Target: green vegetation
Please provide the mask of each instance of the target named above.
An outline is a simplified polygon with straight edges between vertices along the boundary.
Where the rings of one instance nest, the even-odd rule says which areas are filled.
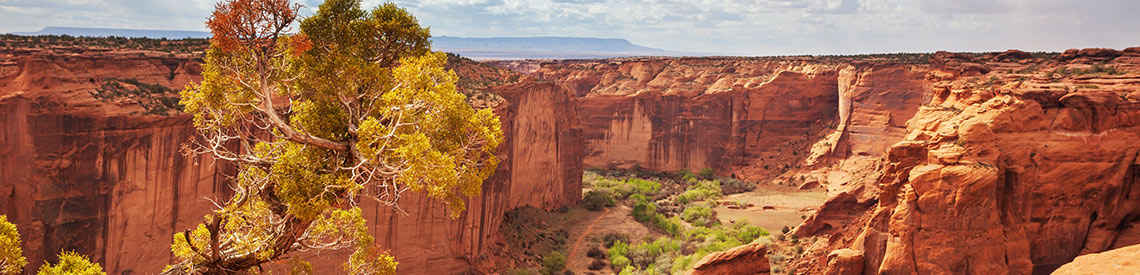
[[[671,236],[675,236],[680,233],[682,227],[677,218],[669,218],[664,214],[658,212],[658,207],[656,203],[649,201],[648,197],[641,194],[636,194],[630,198],[633,202],[633,209],[631,213],[635,220],[649,225],[653,228],[657,229]]]
[[[720,183],[717,181],[705,181],[698,181],[691,185],[681,194],[677,197],[676,201],[682,205],[687,205],[694,202],[709,200],[717,200],[721,195]]]
[[[113,36],[109,37],[75,37],[67,35],[52,35],[24,36],[8,34],[0,34],[0,47],[7,48],[59,48],[63,47],[84,48],[122,49],[145,50],[182,54],[202,54],[209,46],[209,39],[172,39],[130,38]]]
[[[606,207],[611,207],[616,205],[616,202],[613,196],[609,190],[591,190],[584,196],[583,201],[584,206],[588,209],[592,211],[599,211]]]
[[[607,251],[607,258],[611,260],[611,265],[615,267],[616,270],[621,270],[628,266],[630,262],[626,255],[628,255],[628,251],[629,247],[627,243],[619,240],[614,243]]]
[[[447,55],[430,51],[429,31],[404,9],[389,2],[365,11],[358,0],[325,0],[314,14],[299,21],[299,32],[291,29],[299,20],[298,7],[285,0],[226,0],[219,3],[207,23],[213,34],[203,67],[203,80],[183,89],[181,100],[200,135],[184,148],[190,156],[202,154],[238,165],[233,196],[196,226],[173,235],[172,251],[177,263],[162,271],[167,274],[244,272],[267,263],[285,259],[296,250],[352,249],[344,268],[351,274],[395,274],[397,262],[372,238],[357,200],[370,199],[399,210],[401,196],[414,193],[443,202],[452,218],[458,218],[467,208],[465,198],[480,194],[483,181],[494,172],[499,162],[494,152],[503,139],[500,121],[490,108],[476,110],[456,88],[457,75],[444,67]]]
[[[549,255],[543,258],[543,274],[549,275],[553,275],[563,271],[566,267],[567,260],[566,256],[561,253],[557,251],[552,251]]]
[[[179,103],[178,93],[171,89],[161,85],[156,84],[144,83],[132,78],[125,78],[123,79],[107,79],[93,92],[89,92],[92,96],[101,101],[107,102],[115,100],[123,100],[141,106],[146,111],[145,114],[150,114],[168,116],[172,110],[180,112],[184,109]]]
[[[8,221],[6,215],[0,215],[0,274],[19,274],[27,263],[26,258],[22,256],[21,242],[21,238],[16,226],[12,223]]]
[[[87,257],[70,251],[66,251],[59,254],[59,261],[56,265],[46,264],[40,269],[37,275],[93,275],[106,274],[98,264],[91,263]]]
[[[699,175],[700,179],[707,180],[712,180],[714,177],[714,170],[710,168],[705,168],[700,171],[698,175]]]
[[[686,207],[681,215],[681,219],[696,226],[708,226],[720,222],[716,220],[711,207],[705,204],[697,204]]]
[[[1098,63],[1093,65],[1089,69],[1085,70],[1077,68],[1070,68],[1063,66],[1057,68],[1047,74],[1047,77],[1052,78],[1060,78],[1072,76],[1087,75],[1121,75],[1126,73],[1126,71],[1117,70],[1116,66],[1108,66],[1104,63]]]
[[[584,184],[597,190],[612,190],[618,200],[629,204],[632,208],[630,215],[637,221],[666,235],[660,238],[630,241],[621,235],[608,234],[603,239],[609,249],[605,253],[610,262],[614,272],[621,274],[678,274],[692,268],[696,261],[709,254],[752,242],[769,234],[760,227],[748,225],[747,221],[726,225],[720,223],[713,210],[717,200],[723,197],[722,182],[729,182],[738,190],[752,190],[745,187],[752,184],[732,179],[715,179],[713,170],[705,169],[695,175],[686,170],[675,173],[655,173],[640,171],[629,172],[615,171],[589,171],[584,176]]]
[[[665,237],[650,241],[645,241],[632,245],[622,242],[618,242],[607,251],[607,256],[610,260],[615,271],[628,271],[639,274],[678,274],[690,269],[699,260],[709,254],[729,249],[733,247],[749,243],[769,234],[763,229],[743,223],[737,223],[730,226],[696,227],[678,238]]]
[[[21,240],[16,226],[7,220],[6,215],[0,215],[0,274],[22,274],[27,263],[26,258],[22,256]],[[58,256],[59,260],[57,264],[53,265],[49,263],[45,263],[36,274],[41,275],[95,275],[106,274],[100,265],[90,262],[86,256],[70,251],[63,251]]]
[[[929,64],[930,59],[933,57],[933,53],[883,53],[881,54],[844,55],[828,55],[810,56],[824,61],[837,62],[847,62],[859,60],[875,60],[900,63],[909,64]]]
[[[587,186],[593,188],[597,191],[612,194],[618,199],[623,200],[635,194],[640,194],[646,196],[653,196],[660,190],[661,184],[657,182],[635,178],[620,180],[611,178],[601,177],[589,182],[583,183]]]

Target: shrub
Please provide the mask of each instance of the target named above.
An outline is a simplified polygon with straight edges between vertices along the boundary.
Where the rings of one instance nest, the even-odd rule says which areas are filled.
[[[624,275],[624,273],[625,269],[629,267],[630,260],[624,256],[616,256],[618,257],[611,258],[611,263],[614,268],[618,270],[622,270]]]
[[[702,179],[706,180],[710,180],[714,178],[715,176],[715,170],[711,168],[703,168],[699,173],[699,177]]]
[[[742,181],[738,179],[722,179],[720,183],[722,190],[723,194],[736,194],[751,191],[755,189],[755,185],[754,183]]]
[[[676,175],[677,178],[679,178],[683,179],[689,176],[693,175],[689,169],[685,168],[680,170],[679,170]]]
[[[565,269],[566,261],[567,261],[566,256],[561,253],[557,251],[552,251],[549,255],[543,258],[544,274],[557,274]]]
[[[721,190],[719,182],[713,181],[699,181],[685,189],[687,190],[677,197],[677,202],[682,205],[686,205],[693,202],[715,199],[721,195]]]
[[[643,201],[635,201],[633,209],[631,213],[635,220],[639,222],[649,222],[656,214],[656,204]]]
[[[594,271],[598,270],[602,270],[606,265],[602,260],[598,259],[594,259],[588,267],[587,266],[588,270],[594,270]]]
[[[613,261],[618,258],[626,258],[628,251],[628,244],[619,240],[614,242],[613,246],[608,249],[607,254],[608,257],[616,267],[618,265]]]
[[[703,204],[701,205],[694,205],[686,208],[681,215],[681,219],[690,223],[696,226],[706,227],[717,222],[716,221],[711,208]]]
[[[55,266],[48,263],[41,267],[37,274],[82,274],[87,275],[106,274],[99,264],[91,263],[87,257],[71,251],[64,251],[59,254],[59,261]]]
[[[653,223],[654,227],[661,230],[665,232],[671,236],[679,236],[681,232],[681,226],[674,216],[674,218],[667,218],[663,215],[659,214],[654,215]]]
[[[770,235],[767,231],[760,227],[756,226],[747,225],[744,223],[738,223],[736,227],[737,229],[736,238],[744,243],[750,243],[755,240],[761,237]]]
[[[595,246],[596,247],[591,247],[587,252],[587,257],[598,259],[604,258],[605,256],[605,251]]]
[[[620,242],[629,243],[629,237],[623,234],[613,233],[609,233],[603,236],[604,246],[607,248],[612,248],[616,243]]]
[[[790,230],[791,229],[787,226],[785,226],[781,229],[781,233],[784,233],[785,234],[789,232]]]
[[[639,179],[634,178],[627,181],[628,184],[632,186],[634,191],[639,194],[643,194],[649,196],[656,194],[660,190],[661,184],[657,182]]]
[[[616,205],[616,201],[608,190],[592,190],[587,193],[583,199],[583,203],[586,208],[593,211],[599,211],[606,207],[610,207]]]

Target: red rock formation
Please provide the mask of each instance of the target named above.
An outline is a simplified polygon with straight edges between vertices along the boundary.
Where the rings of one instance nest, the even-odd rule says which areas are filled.
[[[536,77],[561,83],[576,90],[586,146],[586,166],[628,168],[638,167],[666,171],[711,168],[726,176],[733,174],[739,177],[756,178],[780,173],[774,163],[788,163],[788,159],[805,157],[800,149],[808,147],[807,136],[825,129],[834,120],[838,98],[836,78],[838,74],[834,67],[801,62],[759,59],[722,59],[648,58],[571,62],[546,64],[535,72]]]
[[[495,109],[501,118],[506,139],[499,149],[502,160],[496,173],[484,183],[482,195],[467,200],[468,210],[455,220],[448,218],[445,206],[436,201],[429,201],[423,195],[401,199],[401,206],[409,215],[403,216],[386,207],[367,202],[362,206],[373,233],[380,242],[380,246],[390,250],[400,263],[398,269],[403,274],[445,273],[450,274],[477,271],[477,267],[488,259],[493,247],[504,240],[498,232],[506,211],[523,206],[530,206],[551,209],[574,204],[581,200],[582,161],[580,132],[572,99],[567,96],[568,92],[558,85],[526,81],[494,89],[506,100]],[[352,251],[338,251],[304,256],[305,260],[333,271],[348,259]]]
[[[0,210],[20,228],[26,256],[31,264],[51,260],[62,248],[90,255],[111,274],[156,272],[171,261],[169,246],[172,235],[198,223],[214,207],[207,199],[222,200],[228,197],[227,178],[235,173],[230,166],[205,159],[189,160],[179,154],[179,145],[195,134],[186,115],[159,116],[143,114],[145,110],[128,101],[100,101],[89,94],[108,78],[127,78],[177,88],[198,77],[200,61],[187,57],[174,57],[152,52],[83,52],[68,54],[27,50],[7,50],[0,52],[0,150]],[[501,238],[497,231],[506,211],[524,205],[553,208],[575,203],[580,199],[582,156],[574,103],[558,85],[528,83],[502,88],[503,101],[496,110],[502,118],[506,140],[500,148],[503,161],[497,173],[484,184],[482,195],[467,199],[468,210],[459,219],[448,219],[444,204],[417,196],[407,196],[400,202],[407,216],[362,199],[362,204],[377,241],[396,257],[402,274],[466,272],[483,259]],[[312,260],[318,271],[337,272],[349,252],[330,252],[303,257]]]
[[[864,261],[862,252],[849,249],[842,249],[840,250],[833,251],[827,255],[827,270],[825,274],[830,275],[855,275],[862,274]]]
[[[738,274],[767,274],[771,271],[769,261],[766,254],[767,250],[766,245],[757,243],[743,245],[724,251],[710,254],[698,261],[688,275]]]
[[[586,166],[624,168],[638,167],[666,171],[712,168],[722,175],[758,180],[781,174],[813,152],[806,165],[826,165],[853,155],[876,159],[885,148],[902,138],[904,124],[923,101],[925,68],[911,65],[864,62],[854,65],[809,60],[764,58],[632,58],[603,60],[548,62],[532,72],[536,77],[561,83],[577,92],[586,143]],[[835,130],[828,142],[812,145],[820,135],[834,126]]]
[[[4,212],[18,227],[25,242],[23,248],[33,269],[46,260],[52,260],[61,249],[74,250],[89,255],[113,273],[143,273],[161,269],[169,260],[169,240],[173,233],[198,222],[213,206],[206,198],[223,199],[229,190],[224,173],[232,169],[224,164],[187,160],[178,152],[179,144],[195,133],[185,116],[168,117],[130,115],[144,111],[139,106],[98,101],[88,93],[109,77],[135,78],[143,82],[174,86],[184,85],[200,72],[198,60],[139,52],[60,54],[47,52],[11,50],[0,53],[6,64],[0,71],[0,165],[0,202]]]
[[[1139,178],[1140,128],[1140,93],[1135,91],[1140,74],[1112,75],[1077,75],[1055,78],[1049,73],[1058,61],[1043,61],[1037,69],[997,63],[983,64],[996,68],[982,77],[970,77],[959,67],[944,67],[931,73],[931,102],[910,119],[906,139],[891,147],[874,183],[880,186],[875,207],[830,237],[830,249],[848,248],[864,252],[864,274],[888,273],[961,274],[1046,273],[1084,253],[1097,252],[1140,242],[1140,221]],[[1116,60],[1105,66],[1134,69],[1137,64]],[[818,265],[826,261],[815,256],[800,260],[801,264]],[[849,201],[828,201],[841,207]]]
[[[1071,275],[1086,274],[1090,275],[1099,274],[1140,274],[1140,244],[1111,250],[1105,252],[1088,254],[1077,257],[1074,261],[1062,266],[1052,273],[1058,275]]]

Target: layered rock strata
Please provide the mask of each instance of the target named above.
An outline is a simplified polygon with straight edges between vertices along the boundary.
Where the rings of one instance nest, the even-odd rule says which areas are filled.
[[[858,181],[877,188],[865,211],[856,215],[851,223],[836,226],[824,249],[852,249],[863,253],[862,274],[1046,274],[1079,255],[1140,243],[1140,200],[1134,199],[1140,195],[1140,161],[1140,94],[1136,87],[1140,82],[1135,53],[1095,50],[1069,52],[1055,59],[1018,56],[999,58],[945,54],[936,56],[935,69],[926,77],[930,82],[930,103],[921,107],[908,124],[905,139],[887,149],[886,160],[869,177]],[[798,262],[806,269],[826,263],[827,251],[814,251]],[[821,223],[810,219],[795,233],[804,237],[821,233]],[[849,208],[855,200],[830,201],[822,207]]]
[[[199,77],[201,61],[192,57],[145,51],[123,51],[6,49],[0,52],[0,149],[0,210],[16,223],[25,241],[23,247],[30,264],[53,260],[59,250],[73,250],[89,256],[111,274],[154,273],[173,260],[169,248],[171,235],[197,224],[214,206],[211,200],[222,201],[229,197],[228,179],[236,173],[234,167],[204,158],[188,159],[179,154],[180,145],[195,134],[188,116],[172,111],[169,116],[154,115],[138,104],[138,96],[178,96],[174,93],[127,95],[104,98],[96,96],[107,82],[121,80],[177,89]],[[575,105],[560,86],[532,83],[502,88],[503,101],[482,101],[499,104],[496,111],[502,118],[506,140],[499,150],[503,161],[495,175],[484,184],[482,195],[467,199],[469,210],[457,219],[448,219],[443,203],[414,195],[402,198],[401,205],[407,216],[362,200],[372,233],[400,262],[400,273],[463,272],[470,270],[501,238],[497,232],[505,211],[526,205],[553,209],[578,202],[581,188],[581,154]],[[333,252],[307,256],[319,271],[337,272],[349,253]]]
[[[867,62],[847,63],[791,58],[635,58],[627,59],[551,62],[531,71],[535,77],[560,83],[576,91],[586,145],[585,166],[604,168],[641,168],[664,171],[714,169],[721,175],[756,180],[767,179],[793,169],[814,150],[821,151],[803,165],[831,164],[833,160],[855,155],[878,159],[881,150],[902,138],[904,122],[910,118],[923,100],[925,66],[886,62]],[[826,144],[814,144],[821,136],[833,132],[834,140]]]

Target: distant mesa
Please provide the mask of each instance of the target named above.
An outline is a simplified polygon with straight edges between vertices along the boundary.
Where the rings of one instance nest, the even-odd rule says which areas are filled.
[[[166,30],[125,29],[101,28],[63,27],[48,26],[36,32],[17,32],[12,34],[29,36],[42,35],[62,35],[92,37],[108,37],[113,36],[135,38],[143,37],[148,38],[163,38],[172,39],[195,38],[210,38],[210,32],[198,31]]]
[[[435,50],[455,53],[465,57],[477,60],[557,59],[586,59],[643,56],[701,56],[708,55],[703,53],[670,51],[633,44],[629,40],[614,38],[543,37],[503,37],[475,38],[444,36],[432,37],[432,46]],[[211,33],[202,31],[162,30],[101,28],[64,27],[49,26],[35,32],[18,32],[12,34],[29,36],[42,35],[66,35],[80,37],[135,37],[176,39],[191,38],[209,38]]]
[[[477,60],[549,59],[587,59],[638,56],[702,56],[707,54],[668,51],[634,44],[625,39],[607,38],[545,37],[507,37],[473,38],[444,36],[432,37],[432,47],[436,50],[455,53],[465,57]]]

